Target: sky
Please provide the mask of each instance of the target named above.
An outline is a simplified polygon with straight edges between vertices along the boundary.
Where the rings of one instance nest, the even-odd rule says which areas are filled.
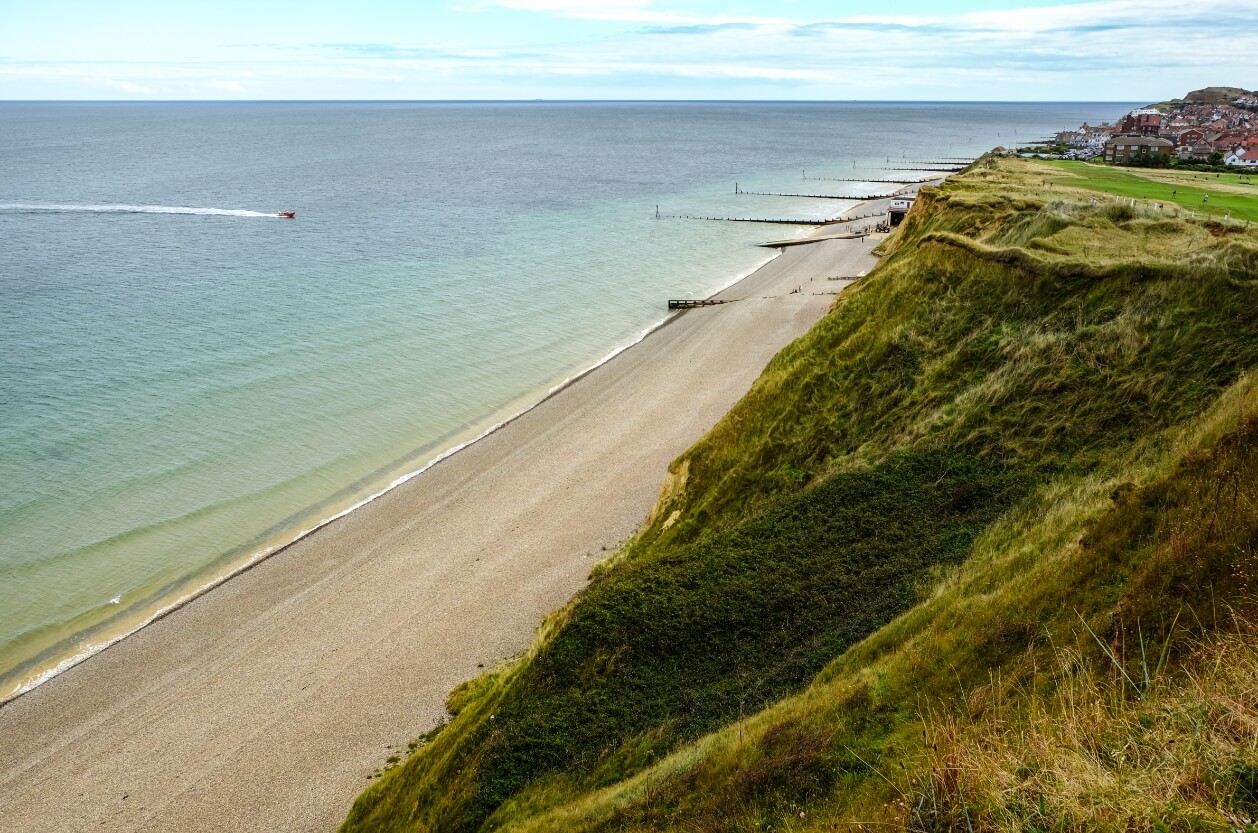
[[[1213,84],[1258,89],[1258,0],[962,0],[950,4],[925,0],[725,0],[353,0],[0,0],[0,100],[394,99],[407,100],[523,99],[1157,101]]]

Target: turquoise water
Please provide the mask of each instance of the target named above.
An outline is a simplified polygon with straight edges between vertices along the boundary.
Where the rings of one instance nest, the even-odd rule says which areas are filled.
[[[962,155],[1126,111],[1126,105],[432,104],[0,104],[0,477],[0,700],[140,625],[161,608],[365,499],[520,410],[663,320],[666,298],[706,296],[770,256],[755,244],[792,233],[778,226],[655,219],[653,212],[824,218],[853,205],[842,201],[734,196],[734,181],[749,190],[861,194],[885,186],[801,181],[801,175],[887,177],[887,158]]]

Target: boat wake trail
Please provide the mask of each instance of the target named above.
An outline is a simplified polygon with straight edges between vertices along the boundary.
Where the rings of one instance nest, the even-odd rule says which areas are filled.
[[[168,214],[271,218],[280,217],[278,213],[266,213],[241,209],[207,208],[195,207],[146,205],[123,205],[119,204],[101,205],[0,203],[0,212],[19,213],[72,213],[76,212],[118,214]]]

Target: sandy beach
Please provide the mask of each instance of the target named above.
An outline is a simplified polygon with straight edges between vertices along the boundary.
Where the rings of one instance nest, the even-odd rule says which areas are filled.
[[[319,531],[0,709],[0,827],[23,831],[334,831],[373,770],[443,716],[445,695],[458,683],[529,646],[538,622],[583,587],[593,562],[633,533],[648,514],[669,462],[705,433],[745,392],[771,357],[820,318],[844,286],[873,267],[875,238],[827,239],[792,248],[718,296],[738,302],[690,310],[510,423],[379,499]],[[877,200],[853,210],[864,215],[886,203]],[[813,231],[819,237],[836,233],[833,224]]]

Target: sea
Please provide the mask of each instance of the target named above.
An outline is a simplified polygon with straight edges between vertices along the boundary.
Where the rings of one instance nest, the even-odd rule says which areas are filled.
[[[809,195],[858,196],[896,188],[874,180],[924,176],[908,169],[929,160],[969,156],[1124,114],[1130,104],[698,103],[326,103],[0,103],[0,702],[10,699],[133,632],[172,607],[389,489],[533,405],[555,388],[639,340],[666,318],[666,299],[703,297],[744,276],[774,255],[757,244],[799,233],[805,228],[678,218],[686,215],[821,221],[857,204]],[[801,195],[750,197],[735,190]]]

